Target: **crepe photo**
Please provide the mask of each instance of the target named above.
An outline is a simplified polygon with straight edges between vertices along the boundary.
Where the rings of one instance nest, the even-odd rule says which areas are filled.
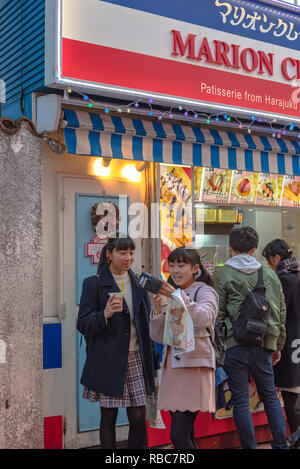
[[[282,200],[282,205],[285,206],[299,206],[300,204],[300,177],[295,177],[285,176],[284,183],[283,195]]]
[[[204,176],[202,201],[206,202],[211,201],[221,201],[227,203],[229,200],[232,172],[231,170],[226,170],[210,168],[205,168]]]
[[[262,173],[259,175],[257,195],[256,198],[256,203],[262,205],[273,205],[278,206],[280,205],[283,186],[283,176],[279,175]]]
[[[250,204],[254,204],[257,190],[258,180],[258,173],[253,173],[242,171],[233,171],[232,183],[231,190],[230,201],[231,203]]]

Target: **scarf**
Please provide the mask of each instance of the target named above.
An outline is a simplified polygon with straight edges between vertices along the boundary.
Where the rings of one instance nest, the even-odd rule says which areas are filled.
[[[292,258],[281,260],[277,266],[277,275],[280,276],[286,273],[300,272],[300,267],[299,263],[294,256]]]

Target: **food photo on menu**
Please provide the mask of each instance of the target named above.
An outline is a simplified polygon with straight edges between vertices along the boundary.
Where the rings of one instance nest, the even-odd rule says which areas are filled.
[[[204,173],[203,189],[202,200],[204,202],[219,202],[228,203],[229,201],[230,189],[231,185],[232,171],[228,170],[209,168],[205,168]]]
[[[231,188],[230,197],[230,203],[245,204],[254,204],[256,196],[258,181],[259,174],[245,171],[240,171],[236,170],[233,171]]]
[[[258,185],[255,203],[261,205],[266,205],[281,206],[281,199],[283,186],[283,182],[284,176],[276,174],[260,173],[259,176]]]
[[[284,183],[282,199],[282,205],[285,206],[289,206],[291,207],[300,205],[300,177],[295,177],[286,175],[284,178]]]

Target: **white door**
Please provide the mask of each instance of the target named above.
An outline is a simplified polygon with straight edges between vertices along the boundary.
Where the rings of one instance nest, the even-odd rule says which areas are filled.
[[[129,203],[140,202],[140,186],[119,180],[101,181],[93,177],[82,177],[59,175],[59,198],[61,205],[59,228],[60,236],[60,255],[59,296],[60,308],[64,311],[63,328],[63,366],[64,388],[64,448],[79,448],[99,446],[99,429],[90,430],[88,429],[98,427],[99,403],[80,402],[82,389],[78,389],[80,376],[80,354],[85,353],[85,344],[83,340],[80,346],[79,335],[76,329],[76,323],[81,284],[78,280],[78,259],[85,248],[85,243],[89,243],[91,239],[78,243],[78,232],[78,199],[87,196],[88,206],[92,210],[93,202],[98,197],[103,197],[103,190],[108,201],[110,197],[128,196]],[[117,429],[117,441],[127,440],[128,426],[123,424],[127,421],[124,409],[120,414]],[[136,242],[136,257],[133,269],[139,273],[141,266],[140,244]],[[85,277],[96,273],[98,265],[92,265],[92,259],[88,258],[83,261],[91,264]],[[83,215],[82,223],[84,228],[90,223],[89,210]],[[89,416],[83,414],[82,406],[89,405]],[[91,409],[95,409],[95,415],[91,414]]]

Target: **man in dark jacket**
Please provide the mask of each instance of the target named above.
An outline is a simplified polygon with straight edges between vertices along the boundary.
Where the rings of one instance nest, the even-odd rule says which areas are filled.
[[[291,432],[294,433],[300,425],[300,415],[297,415],[296,410],[297,398],[300,397],[300,292],[300,282],[299,278],[300,272],[300,267],[298,261],[292,255],[292,251],[284,240],[276,239],[268,244],[263,251],[263,256],[267,259],[270,266],[277,274],[282,284],[287,309],[286,324],[286,341],[281,355],[281,359],[274,369],[275,381],[276,386],[280,388],[283,397],[287,419]]]
[[[247,296],[254,288],[258,281],[258,275],[261,265],[253,256],[258,244],[258,233],[250,227],[232,230],[229,239],[229,248],[232,256],[224,266],[216,269],[215,278],[220,301],[218,319],[226,321],[228,330],[227,347],[224,369],[228,375],[234,409],[234,419],[243,449],[257,449],[253,422],[249,405],[249,393],[248,388],[249,374],[253,377],[260,397],[264,405],[271,431],[273,435],[272,448],[284,449],[288,448],[285,437],[286,433],[286,426],[283,412],[275,389],[273,369],[272,365],[280,359],[280,350],[284,347],[285,337],[285,322],[286,312],[284,298],[280,281],[274,272],[269,267],[263,267],[263,278],[266,291],[265,296],[271,308],[267,334],[263,339],[262,346],[256,345],[241,345],[234,336],[232,326],[241,313],[242,304]]]

